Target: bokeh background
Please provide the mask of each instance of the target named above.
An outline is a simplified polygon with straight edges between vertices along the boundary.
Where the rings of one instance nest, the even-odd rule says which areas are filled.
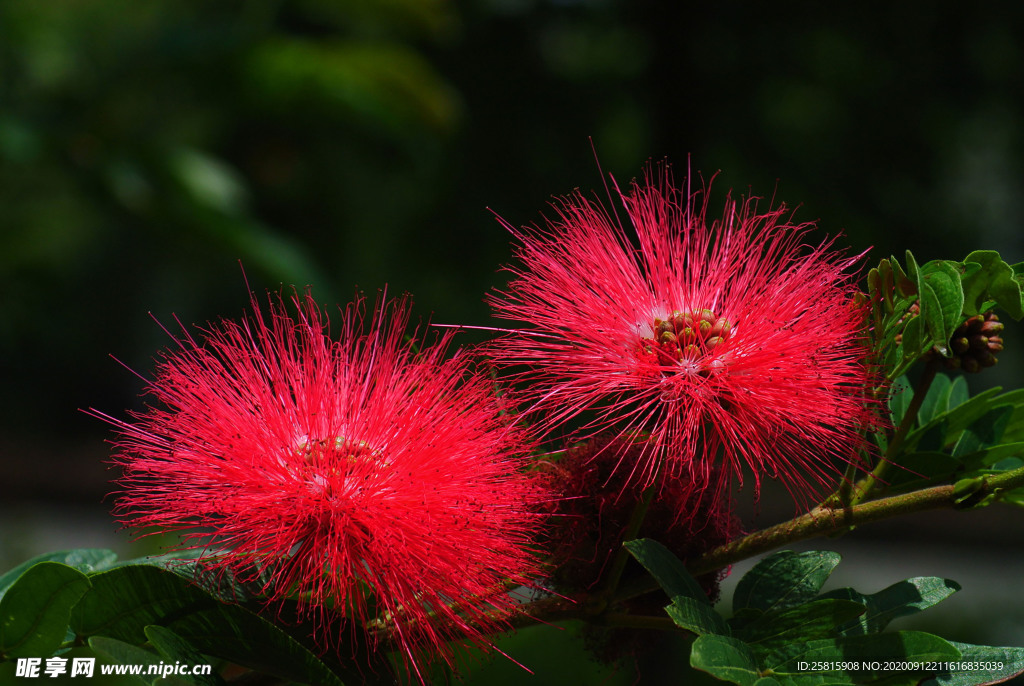
[[[918,259],[961,258],[973,248],[997,248],[1010,263],[1024,260],[1024,3],[902,2],[819,3],[657,2],[650,0],[261,0],[230,1],[6,0],[0,3],[0,569],[47,549],[85,545],[113,546],[126,554],[138,549],[109,517],[107,427],[79,411],[90,406],[115,414],[140,405],[143,382],[115,361],[146,374],[168,337],[154,321],[196,323],[241,315],[247,304],[246,278],[255,291],[310,284],[323,303],[346,302],[356,289],[413,293],[419,314],[439,322],[491,324],[482,296],[506,278],[498,269],[511,256],[507,237],[488,208],[517,224],[537,222],[551,197],[579,189],[604,193],[590,140],[605,171],[628,183],[648,160],[665,158],[715,179],[713,193],[751,193],[799,207],[797,219],[812,221],[873,261],[911,248]],[[966,514],[936,513],[869,528],[828,546],[846,550],[852,582],[869,592],[909,575],[948,575],[968,589],[946,603],[946,636],[963,641],[1024,645],[1024,514],[1001,508]],[[1019,385],[1021,352],[1011,352],[983,384]],[[750,526],[793,514],[765,496]]]

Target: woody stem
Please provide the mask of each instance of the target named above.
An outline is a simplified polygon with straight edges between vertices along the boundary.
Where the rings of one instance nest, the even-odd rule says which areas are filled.
[[[840,531],[849,527],[877,521],[899,515],[932,509],[964,507],[964,497],[955,485],[949,484],[856,504],[845,508],[833,508],[819,506],[794,519],[759,531],[721,546],[688,563],[687,567],[695,576],[722,568],[733,563],[797,541]],[[970,492],[972,502],[980,502],[987,496],[998,496],[1001,492],[1024,487],[1024,466],[1015,470],[980,478],[975,489]]]

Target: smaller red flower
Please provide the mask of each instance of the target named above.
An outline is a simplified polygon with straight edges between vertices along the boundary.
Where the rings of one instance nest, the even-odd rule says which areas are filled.
[[[446,358],[450,334],[419,351],[416,340],[404,340],[409,318],[404,300],[377,307],[367,323],[362,298],[343,310],[340,337],[332,339],[325,316],[309,294],[292,298],[298,314],[290,315],[282,298],[271,298],[269,321],[253,302],[255,315],[240,322],[225,321],[206,330],[200,343],[186,332],[160,361],[149,391],[159,404],[125,422],[94,412],[118,428],[116,461],[125,469],[117,511],[126,525],[163,532],[184,532],[182,549],[201,549],[208,565],[252,582],[264,579],[262,589],[269,599],[306,598],[310,612],[344,611],[368,629],[374,646],[383,630],[422,679],[419,662],[432,656],[452,659],[451,640],[462,639],[486,648],[485,635],[501,629],[516,603],[505,589],[536,579],[541,569],[530,548],[538,522],[534,509],[540,491],[522,469],[527,436],[504,418],[490,380],[470,371],[470,359],[461,352]]]
[[[616,468],[618,460],[635,461],[643,454],[644,441],[601,434],[588,442],[569,448],[555,461],[542,463],[541,473],[552,491],[560,494],[560,498],[551,502],[550,543],[554,565],[552,580],[556,588],[567,593],[590,590],[602,582],[613,556],[620,551],[633,516],[644,495],[641,485],[628,483],[626,471]],[[633,537],[657,539],[685,563],[731,540],[741,533],[739,520],[732,512],[731,503],[718,501],[714,493],[683,479],[667,481],[659,496],[646,509],[642,525]],[[711,573],[699,579],[712,602],[718,599],[718,584],[725,573]],[[640,570],[637,564],[630,571]]]
[[[708,219],[707,198],[675,189],[666,166],[662,179],[633,184],[629,193],[619,193],[632,227],[624,227],[598,204],[577,193],[555,205],[558,216],[543,228],[509,229],[520,243],[509,289],[490,298],[496,314],[522,328],[495,341],[489,350],[500,366],[518,369],[534,408],[551,427],[585,416],[581,439],[609,431],[650,436],[643,452],[621,456],[619,466],[633,481],[647,486],[657,479],[680,478],[718,491],[748,470],[759,484],[761,476],[778,477],[800,498],[840,474],[836,464],[856,459],[863,442],[860,429],[874,418],[862,394],[869,377],[863,331],[864,313],[852,305],[853,286],[846,270],[856,261],[833,251],[829,242],[815,247],[804,245],[810,225],[790,225],[784,205],[762,213],[753,199],[740,203],[728,198],[721,219]]]
[[[542,475],[561,498],[551,503],[550,535],[547,546],[552,552],[551,582],[558,591],[571,595],[584,591],[599,591],[607,581],[616,555],[621,554],[625,537],[656,539],[684,562],[691,562],[707,552],[737,537],[741,532],[739,519],[733,514],[729,502],[718,501],[717,493],[682,479],[669,480],[644,510],[642,525],[631,535],[630,525],[646,493],[640,484],[628,484],[625,470],[615,468],[618,460],[634,461],[643,453],[643,439],[602,435],[567,450],[550,461],[540,462]],[[596,624],[583,628],[584,645],[602,662],[615,663],[668,647],[663,632],[637,629],[613,628]],[[615,602],[610,611],[655,617],[664,613],[665,595],[660,590]],[[697,577],[712,604],[718,600],[720,583],[729,570],[722,570]],[[647,574],[635,561],[628,562],[617,587],[628,588]]]

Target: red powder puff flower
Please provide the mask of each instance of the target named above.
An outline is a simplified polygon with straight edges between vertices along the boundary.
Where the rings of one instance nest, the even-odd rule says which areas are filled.
[[[539,472],[559,498],[548,505],[552,515],[548,529],[549,544],[554,562],[551,581],[557,589],[569,593],[592,589],[601,582],[614,555],[620,551],[636,509],[644,496],[642,485],[628,482],[626,470],[616,469],[616,459],[635,460],[642,452],[644,443],[619,436],[600,435],[587,442],[567,449],[556,461],[540,461]],[[647,508],[641,525],[632,537],[655,539],[685,563],[734,538],[740,533],[740,523],[727,503],[716,502],[716,494],[684,479],[668,480]],[[720,570],[698,578],[713,603],[718,599],[719,583],[725,574]],[[639,564],[628,568],[627,575],[641,571]],[[655,594],[657,603],[662,603],[663,595]],[[658,605],[653,608],[655,615],[662,605]]]
[[[306,598],[309,612],[326,613],[325,606],[337,607],[368,627],[386,632],[418,675],[422,652],[452,659],[450,640],[462,638],[486,647],[485,634],[506,627],[498,618],[516,606],[506,589],[527,582],[540,571],[530,549],[537,521],[532,509],[539,496],[532,478],[521,472],[525,434],[505,420],[489,379],[469,372],[469,360],[461,352],[445,360],[450,335],[419,351],[416,341],[403,341],[409,318],[404,300],[375,308],[368,326],[361,298],[344,310],[340,338],[331,338],[325,316],[309,295],[293,298],[299,316],[291,318],[282,297],[271,298],[269,322],[260,312],[241,322],[225,321],[206,330],[200,343],[186,333],[160,361],[149,391],[161,404],[122,422],[94,412],[118,427],[117,460],[124,469],[118,513],[129,525],[183,533],[182,549],[201,549],[209,566],[244,578],[265,580],[262,590],[271,599]]]
[[[542,228],[517,229],[503,222],[521,244],[509,289],[490,298],[497,316],[522,323],[522,328],[493,342],[491,352],[501,366],[524,365],[518,377],[531,383],[528,395],[552,427],[584,414],[583,437],[615,428],[625,436],[640,430],[650,435],[643,453],[617,465],[644,486],[673,475],[720,490],[749,467],[759,487],[761,476],[779,477],[797,497],[837,474],[834,462],[856,460],[862,426],[873,419],[862,395],[868,376],[863,338],[864,313],[850,303],[854,290],[844,270],[857,261],[832,252],[831,241],[813,248],[802,244],[810,225],[790,225],[784,206],[759,214],[755,199],[740,203],[728,198],[722,219],[707,223],[707,200],[674,188],[667,167],[660,182],[633,183],[629,194],[619,192],[633,229],[629,231],[597,204],[577,194],[554,206],[559,217]]]

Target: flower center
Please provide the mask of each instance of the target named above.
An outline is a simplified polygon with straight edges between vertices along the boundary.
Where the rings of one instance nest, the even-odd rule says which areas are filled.
[[[721,361],[713,359],[712,353],[730,338],[733,328],[731,323],[708,309],[691,311],[675,311],[664,319],[656,317],[653,321],[653,337],[640,339],[642,354],[655,360],[658,364],[682,367],[694,373],[706,375],[722,366]]]
[[[306,481],[328,492],[332,492],[349,487],[361,487],[366,480],[370,478],[371,473],[388,469],[392,464],[384,455],[383,451],[373,448],[366,442],[339,436],[326,439],[311,439],[307,436],[301,436],[296,442],[294,450],[303,463],[294,473],[301,474]]]
[[[304,459],[306,463],[312,466],[323,466],[340,467],[344,464],[355,465],[371,462],[383,466],[388,465],[379,450],[375,450],[366,442],[339,436],[327,439],[312,440],[307,436],[302,436],[297,440],[295,449],[298,456]]]

